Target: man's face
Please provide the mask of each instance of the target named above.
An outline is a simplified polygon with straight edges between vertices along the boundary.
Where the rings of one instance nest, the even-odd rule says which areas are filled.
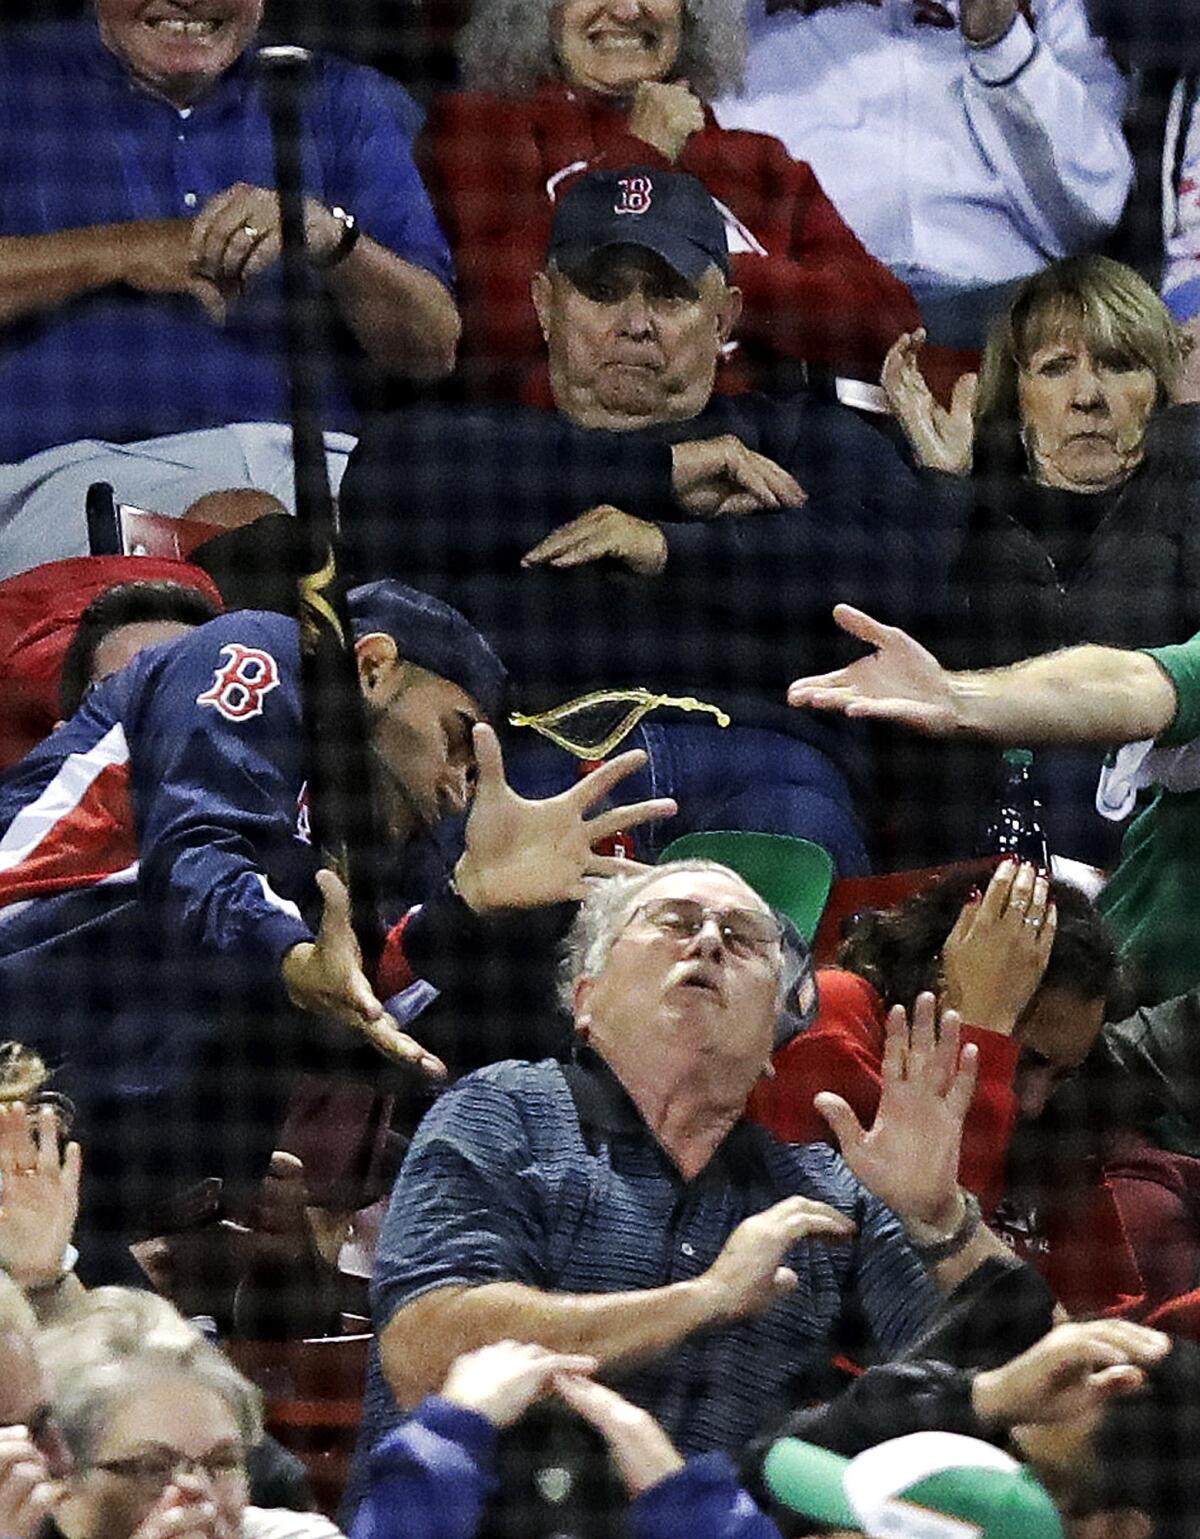
[[[90,683],[96,684],[126,667],[145,649],[177,639],[195,627],[179,621],[162,620],[131,623],[118,627],[107,633],[96,647],[92,661]]]
[[[1015,1036],[1020,1045],[1015,1087],[1020,1116],[1031,1120],[1039,1116],[1056,1088],[1063,1080],[1082,1066],[1102,1027],[1105,1005],[1104,998],[1086,999],[1067,989],[1048,987],[1038,991],[1016,1027]]]
[[[629,95],[642,82],[666,80],[679,53],[682,20],[680,0],[563,0],[556,8],[552,24],[555,47],[567,83],[606,95]]]
[[[533,297],[548,348],[551,384],[558,408],[579,425],[619,431],[696,416],[710,400],[721,347],[730,335],[740,310],[740,291],[729,287],[716,267],[711,265],[696,284],[686,280],[658,256],[642,247],[604,247],[578,266],[570,277],[555,269],[534,279]]]
[[[471,730],[483,718],[479,706],[460,686],[416,666],[397,662],[394,674],[387,676],[374,694],[367,692],[371,749],[379,770],[375,783],[389,831],[395,838],[407,837],[417,826],[432,827],[443,818],[466,811],[473,793],[476,769]]]
[[[732,919],[739,910],[770,918],[769,911],[755,893],[731,872],[673,871],[643,887],[633,900],[600,974],[579,984],[575,1025],[619,1074],[632,1055],[690,1054],[724,1066],[732,1083],[747,1094],[769,1061],[777,1012],[777,989],[783,955],[778,940],[759,945],[731,945],[712,916],[688,939],[673,931],[667,914],[659,913],[659,923],[650,918],[646,908],[663,900],[688,900]]]
[[[95,0],[101,38],[107,48],[147,87],[181,107],[191,106],[235,63],[253,40],[262,19],[264,0]]]

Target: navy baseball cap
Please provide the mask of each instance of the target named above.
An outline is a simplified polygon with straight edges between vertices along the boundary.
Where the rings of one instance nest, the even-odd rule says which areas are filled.
[[[390,636],[396,643],[400,657],[460,686],[480,707],[487,720],[498,721],[507,681],[507,671],[487,641],[459,612],[438,599],[391,580],[380,580],[352,589],[346,599],[355,638],[377,632]]]
[[[556,204],[547,257],[566,270],[602,248],[625,245],[642,247],[652,251],[689,282],[696,282],[710,265],[715,265],[728,280],[731,272],[724,219],[703,184],[690,174],[638,166],[594,172],[574,181]]]

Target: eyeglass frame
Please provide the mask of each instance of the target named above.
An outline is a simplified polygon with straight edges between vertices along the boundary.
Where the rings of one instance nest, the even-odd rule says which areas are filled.
[[[694,940],[710,920],[714,921],[723,944],[736,956],[769,958],[772,946],[782,950],[784,934],[783,926],[773,912],[740,906],[719,908],[704,904],[697,899],[664,897],[648,900],[634,908],[624,921],[618,933],[622,933],[639,918],[645,917],[659,933],[670,936],[672,932],[649,915],[650,910],[657,909],[664,913],[684,905],[695,915],[699,913],[699,922],[690,934],[676,934],[671,938],[687,941]],[[726,931],[730,915],[743,915],[765,928],[760,942],[732,941]],[[749,950],[738,949],[748,944]]]
[[[84,1466],[85,1471],[100,1471],[131,1482],[163,1489],[177,1477],[181,1470],[190,1476],[199,1474],[214,1482],[235,1477],[242,1480],[247,1478],[247,1450],[241,1448],[234,1459],[231,1449],[226,1456],[231,1460],[226,1467],[214,1469],[209,1462],[215,1454],[194,1457],[172,1450],[165,1452],[160,1462],[164,1468],[151,1473],[145,1466],[148,1460],[153,1460],[155,1456],[150,1454],[132,1455],[123,1458],[93,1461]]]

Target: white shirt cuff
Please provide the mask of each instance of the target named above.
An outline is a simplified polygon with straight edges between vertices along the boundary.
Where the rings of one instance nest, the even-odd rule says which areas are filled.
[[[970,71],[985,85],[1001,85],[1008,82],[1023,69],[1032,57],[1037,45],[1036,37],[1023,16],[1018,14],[1007,31],[994,43],[986,45],[967,45]]]

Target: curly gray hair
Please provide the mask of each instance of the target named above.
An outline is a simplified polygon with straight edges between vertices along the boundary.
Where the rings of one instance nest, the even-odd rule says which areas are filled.
[[[740,875],[718,862],[700,859],[669,861],[650,870],[630,875],[615,875],[599,883],[582,905],[566,937],[559,977],[559,1002],[568,1014],[573,1014],[575,987],[580,979],[596,977],[602,970],[615,940],[630,918],[637,899],[644,890],[664,877],[677,872],[714,872],[736,878],[752,895],[757,896]],[[799,975],[799,966],[791,946],[782,946],[778,985],[778,1004],[782,1005]],[[761,908],[769,911],[768,905],[759,897]]]
[[[458,36],[457,50],[465,86],[516,97],[561,76],[551,25],[555,0],[475,0],[472,15]],[[741,87],[746,51],[744,0],[682,0],[681,48],[671,76],[687,81],[701,99],[708,101]]]

